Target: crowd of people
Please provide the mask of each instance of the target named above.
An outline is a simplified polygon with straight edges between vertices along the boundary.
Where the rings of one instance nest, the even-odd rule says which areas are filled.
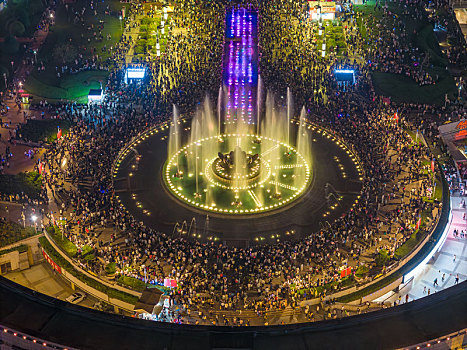
[[[422,199],[435,193],[429,166],[433,155],[428,147],[410,137],[405,130],[409,120],[428,138],[435,138],[438,120],[456,120],[466,112],[463,106],[449,105],[442,108],[425,105],[400,105],[399,110],[381,103],[375,95],[369,73],[373,70],[407,74],[422,85],[434,82],[423,69],[424,57],[411,45],[406,28],[399,26],[392,32],[385,29],[401,22],[384,6],[382,19],[366,15],[367,25],[381,28],[364,39],[358,29],[359,15],[349,11],[343,26],[347,52],[337,48],[322,60],[316,46],[317,27],[303,20],[297,3],[285,0],[272,0],[254,4],[259,10],[259,68],[267,88],[279,95],[284,94],[284,87],[290,86],[298,103],[305,106],[308,119],[332,131],[350,145],[364,167],[365,177],[359,201],[355,207],[326,228],[299,241],[286,241],[273,245],[256,245],[246,248],[236,248],[213,242],[190,240],[152,229],[130,215],[115,197],[110,170],[117,155],[129,140],[155,124],[167,121],[171,116],[164,112],[175,103],[187,114],[206,95],[215,96],[222,79],[223,26],[225,2],[199,3],[187,0],[177,3],[173,17],[175,27],[186,28],[169,37],[164,54],[151,64],[152,84],[122,84],[122,71],[112,71],[107,84],[105,100],[98,104],[80,105],[69,103],[54,107],[57,116],[71,120],[74,125],[62,139],[53,143],[42,158],[44,191],[56,213],[48,215],[51,223],[60,222],[65,236],[79,247],[92,246],[96,258],[89,268],[102,275],[107,264],[116,263],[118,273],[159,285],[167,278],[176,279],[177,287],[168,293],[182,311],[186,321],[217,324],[250,324],[240,316],[232,320],[210,311],[244,310],[267,320],[267,312],[298,307],[302,300],[327,296],[335,290],[348,286],[356,278],[364,282],[368,272],[342,279],[339,274],[343,267],[359,271],[385,272],[387,264],[380,256],[396,259],[396,251],[411,235],[423,215],[425,230],[434,219],[429,213],[438,205]],[[359,76],[356,84],[345,91],[340,90],[331,72],[337,66],[356,67]],[[123,62],[130,37],[124,36],[112,51],[111,61]],[[403,3],[403,14],[416,20],[422,18],[419,1]],[[100,239],[98,230],[112,227],[113,232],[109,240]],[[71,8],[70,20],[80,21],[80,11]],[[134,16],[141,7],[133,3],[129,16]],[[284,20],[284,13],[296,18],[296,22]],[[66,75],[70,68],[56,68]],[[307,319],[314,319],[307,309]],[[96,40],[104,40],[96,32]]]

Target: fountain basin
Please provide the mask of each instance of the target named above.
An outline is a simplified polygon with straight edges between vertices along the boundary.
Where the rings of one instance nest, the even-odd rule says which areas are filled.
[[[310,165],[300,153],[293,147],[283,142],[267,137],[259,137],[253,134],[223,134],[201,139],[188,144],[173,155],[168,161],[165,167],[164,176],[165,183],[169,191],[178,199],[191,206],[214,212],[236,215],[253,214],[277,209],[286,205],[300,196],[311,183],[311,170]],[[239,169],[235,170],[235,162],[229,158],[229,154],[241,153],[237,162]],[[229,153],[230,148],[236,150]]]

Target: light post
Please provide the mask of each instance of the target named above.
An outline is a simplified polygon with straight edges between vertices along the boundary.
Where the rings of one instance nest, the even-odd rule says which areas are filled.
[[[5,90],[7,87],[7,77],[6,73],[3,73],[4,80],[5,86]]]
[[[462,97],[461,96],[462,84],[462,77],[460,77],[458,85],[458,98]]]
[[[35,50],[33,51],[35,59],[35,64],[37,64],[37,50]]]
[[[37,217],[36,215],[32,215],[32,216],[31,218],[34,223],[35,231],[36,234],[37,232]]]

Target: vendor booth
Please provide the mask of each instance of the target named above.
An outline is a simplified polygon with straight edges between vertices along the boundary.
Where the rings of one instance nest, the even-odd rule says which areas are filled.
[[[333,1],[325,2],[327,1],[308,1],[309,9],[309,13],[311,20],[332,20],[335,18],[336,8],[336,3]]]

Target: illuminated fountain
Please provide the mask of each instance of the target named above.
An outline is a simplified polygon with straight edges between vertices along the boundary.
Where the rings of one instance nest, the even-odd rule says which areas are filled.
[[[293,116],[292,93],[288,88],[286,107],[276,104],[272,95],[267,93],[263,108],[262,83],[258,78],[256,36],[257,12],[242,9],[227,11],[226,20],[226,40],[224,58],[224,86],[220,87],[216,111],[212,110],[208,97],[197,110],[192,122],[189,136],[180,137],[177,112],[175,108],[169,139],[168,160],[164,169],[164,180],[170,192],[187,205],[209,211],[227,214],[249,214],[273,210],[286,205],[300,196],[311,182],[311,165],[310,138],[304,122],[305,114],[303,109],[298,128],[291,124]]]

